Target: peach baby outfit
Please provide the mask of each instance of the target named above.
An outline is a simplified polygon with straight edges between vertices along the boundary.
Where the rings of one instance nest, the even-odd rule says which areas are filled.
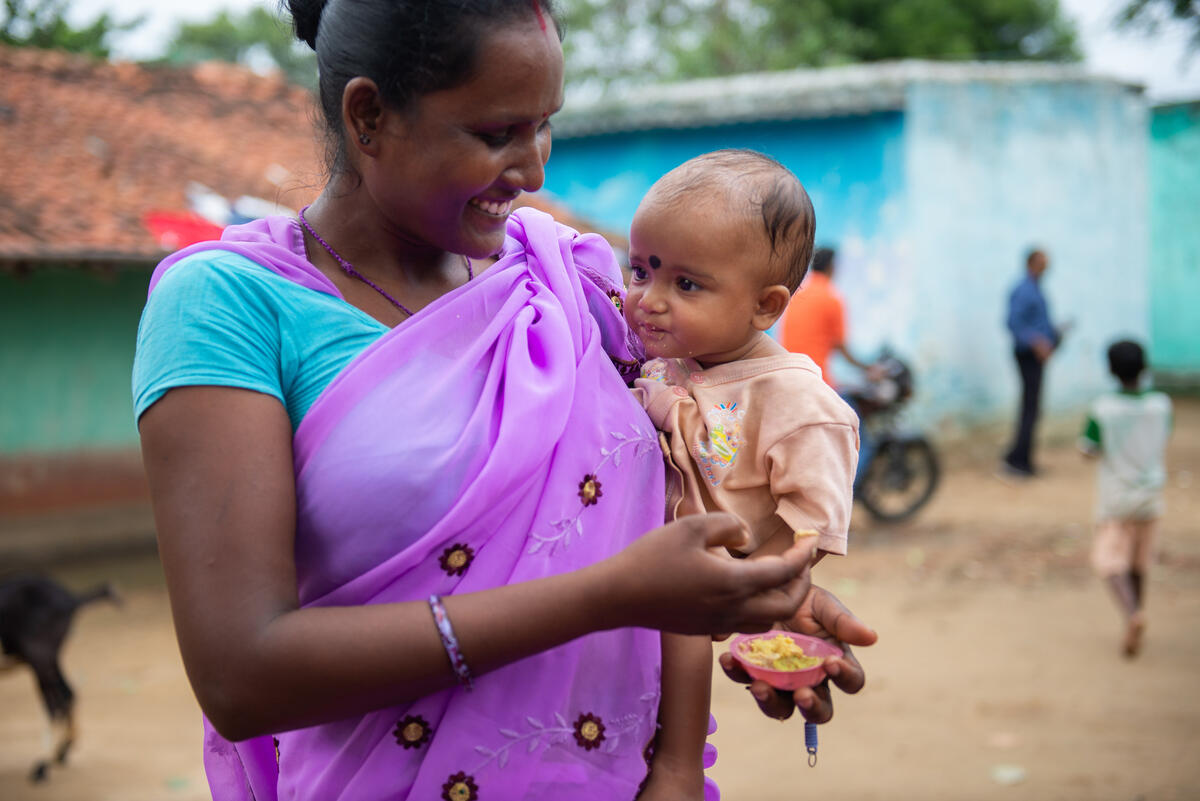
[[[736,514],[747,523],[754,536],[746,552],[759,548],[778,533],[804,530],[818,531],[817,548],[836,554],[845,554],[858,449],[858,416],[822,379],[819,367],[805,354],[784,355],[730,362],[705,369],[691,359],[656,359],[645,363],[634,390],[656,427],[665,434],[664,447],[678,473],[668,485],[668,518],[719,510]]]

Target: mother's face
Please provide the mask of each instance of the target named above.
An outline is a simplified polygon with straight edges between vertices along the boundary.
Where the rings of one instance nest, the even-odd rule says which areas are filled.
[[[465,84],[419,97],[413,109],[385,112],[380,122],[377,155],[362,164],[363,181],[386,221],[399,238],[431,248],[481,257],[494,253],[502,246],[506,219],[519,193],[540,189],[551,147],[549,116],[562,105],[563,53],[554,27],[547,19],[545,29],[532,15],[486,34],[480,44],[475,73]]]

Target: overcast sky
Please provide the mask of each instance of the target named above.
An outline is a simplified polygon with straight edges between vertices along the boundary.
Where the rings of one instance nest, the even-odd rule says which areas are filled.
[[[1185,47],[1189,32],[1180,25],[1165,29],[1155,38],[1113,31],[1109,22],[1124,0],[1059,0],[1067,14],[1076,20],[1085,54],[1085,62],[1094,72],[1144,83],[1151,98],[1158,101],[1200,98],[1200,52],[1185,63]],[[136,31],[114,40],[115,56],[123,58],[137,59],[159,56],[176,23],[181,20],[197,21],[208,19],[220,9],[244,9],[253,5],[277,6],[270,0],[72,0],[71,19],[77,23],[89,21],[107,9],[117,20],[125,20],[141,13],[148,14],[147,22]]]

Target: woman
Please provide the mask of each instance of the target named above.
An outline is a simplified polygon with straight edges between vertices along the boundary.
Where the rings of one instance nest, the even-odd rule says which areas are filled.
[[[534,211],[509,220],[512,199],[540,187],[550,147],[549,117],[562,103],[562,51],[550,9],[536,0],[475,0],[456,4],[378,0],[291,2],[297,32],[318,54],[332,177],[318,200],[300,215],[229,228],[220,242],[187,249],[159,265],[142,322],[134,381],[136,408],[178,638],[190,681],[207,718],[205,765],[216,800],[255,798],[632,798],[647,770],[642,755],[654,732],[659,682],[657,630],[697,633],[760,629],[789,617],[857,641],[870,634],[827,595],[809,592],[803,553],[742,564],[712,556],[704,547],[739,541],[738,523],[717,514],[662,527],[662,467],[653,431],[615,369],[636,359],[621,317],[619,274],[609,249],[596,237],[580,237]],[[785,715],[794,699],[816,720],[831,715],[827,689],[786,699],[755,689],[770,714]],[[861,671],[851,658],[840,665],[843,688],[861,687]]]

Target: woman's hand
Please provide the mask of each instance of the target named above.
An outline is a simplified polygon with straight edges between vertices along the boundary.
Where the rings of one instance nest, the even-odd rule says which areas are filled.
[[[782,720],[788,718],[798,706],[807,722],[827,723],[833,715],[830,681],[847,694],[857,693],[865,685],[865,674],[849,645],[869,646],[877,640],[877,633],[861,622],[833,595],[821,587],[812,586],[796,613],[778,627],[836,642],[844,652],[844,657],[828,659],[825,663],[828,678],[817,686],[803,688],[790,692],[776,690],[761,680],[751,680],[728,652],[720,655],[719,661],[727,676],[735,681],[749,685],[749,689],[763,713],[770,717]]]
[[[797,615],[810,587],[809,564],[812,549],[794,548],[782,554],[750,560],[734,560],[724,550],[745,544],[746,532],[739,519],[725,512],[690,516],[651,531],[619,553],[594,567],[606,574],[599,585],[606,588],[604,600],[612,611],[609,627],[636,626],[684,634],[708,634],[731,631],[767,631],[775,621],[791,619]]]

